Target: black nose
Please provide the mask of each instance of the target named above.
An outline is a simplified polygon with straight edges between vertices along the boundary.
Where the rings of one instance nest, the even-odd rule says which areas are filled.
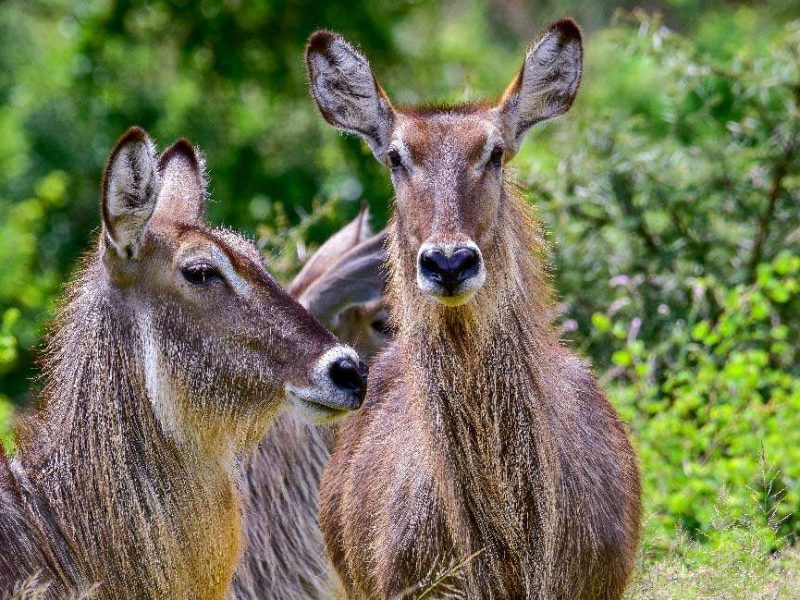
[[[330,377],[334,384],[340,388],[351,392],[356,398],[355,408],[359,408],[365,396],[368,370],[366,364],[360,361],[358,364],[352,359],[348,357],[342,357],[335,361],[331,366],[329,370]]]
[[[420,255],[419,264],[419,269],[422,276],[441,285],[450,291],[462,282],[478,274],[481,260],[479,254],[474,248],[463,247],[456,250],[449,258],[440,249],[430,249],[425,251]]]

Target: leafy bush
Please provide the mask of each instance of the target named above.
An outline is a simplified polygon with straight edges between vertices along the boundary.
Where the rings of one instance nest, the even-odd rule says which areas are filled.
[[[17,339],[12,333],[12,329],[21,314],[17,308],[9,308],[2,316],[0,323],[0,370],[15,362],[17,355]],[[12,449],[11,428],[13,409],[8,397],[0,393],[0,452],[5,444],[7,450]]]
[[[800,257],[783,252],[773,262],[759,265],[756,283],[712,290],[722,311],[713,319],[693,318],[671,332],[670,342],[676,350],[676,361],[661,382],[653,376],[653,356],[642,341],[627,338],[625,328],[601,315],[594,320],[606,331],[608,343],[615,348],[616,373],[628,381],[614,383],[611,394],[634,430],[645,482],[645,497],[653,528],[671,532],[678,526],[696,539],[704,538],[712,524],[716,499],[722,489],[728,493],[726,508],[731,519],[743,517],[750,508],[752,494],[757,494],[763,512],[782,535],[794,540],[800,532],[800,378],[797,374],[798,346],[790,340],[797,339],[800,302]],[[695,286],[690,315],[703,314],[707,292]]]
[[[587,50],[589,61],[584,88],[573,115],[544,133],[542,141],[520,156],[519,169],[554,238],[559,287],[567,308],[568,325],[578,330],[574,337],[601,368],[611,365],[613,348],[594,330],[591,320],[596,313],[608,313],[636,328],[636,338],[645,340],[661,379],[673,368],[679,346],[664,341],[673,327],[681,328],[694,306],[692,281],[705,280],[707,289],[755,281],[759,264],[800,243],[798,167],[800,163],[800,78],[796,59],[800,51],[800,23],[794,22],[775,32],[752,9],[705,19],[695,39],[668,31],[658,20],[637,15],[635,27],[625,26],[604,31]],[[712,317],[721,310],[710,292],[699,317]]]
[[[800,113],[800,23],[794,22],[763,36],[753,32],[768,30],[749,9],[712,19],[691,39],[667,30],[659,20],[638,15],[623,17],[636,23],[604,31],[590,48],[585,91],[574,116],[543,133],[541,143],[522,153],[519,168],[554,239],[566,334],[588,354],[634,433],[642,464],[651,536],[681,528],[694,539],[703,539],[711,527],[714,499],[726,487],[732,518],[741,513],[755,489],[782,532],[793,540],[800,532],[800,381],[796,341],[800,332],[797,249],[800,245],[799,177]]]
[[[52,254],[40,246],[41,238],[45,233],[47,213],[64,204],[67,178],[63,172],[55,171],[38,181],[32,196],[16,203],[0,203],[0,263],[3,267],[0,271],[0,377],[17,369],[20,352],[29,352],[38,344],[42,331],[43,323],[50,311],[61,280],[61,274],[54,268]],[[28,381],[16,379],[2,391],[14,393],[28,386]]]

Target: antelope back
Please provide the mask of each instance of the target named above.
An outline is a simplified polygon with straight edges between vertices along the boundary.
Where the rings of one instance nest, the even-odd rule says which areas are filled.
[[[310,257],[288,287],[288,293],[297,299],[313,282],[319,278],[348,251],[372,235],[368,210],[365,206],[359,213],[356,218],[336,232]]]

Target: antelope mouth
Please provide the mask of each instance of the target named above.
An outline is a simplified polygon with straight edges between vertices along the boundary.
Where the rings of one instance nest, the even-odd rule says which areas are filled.
[[[337,345],[327,351],[318,359],[311,372],[308,384],[303,386],[287,383],[284,389],[287,400],[304,420],[313,424],[323,424],[332,422],[359,408],[365,396],[367,377],[367,367],[352,349],[343,345]]]
[[[473,290],[468,290],[461,293],[453,293],[447,292],[439,294],[428,292],[428,295],[444,306],[449,307],[457,307],[468,303],[474,295],[475,291]]]
[[[313,424],[326,424],[334,422],[344,417],[357,407],[334,405],[320,398],[312,398],[308,389],[296,388],[292,386],[287,386],[285,393],[287,399],[289,403],[302,419]]]

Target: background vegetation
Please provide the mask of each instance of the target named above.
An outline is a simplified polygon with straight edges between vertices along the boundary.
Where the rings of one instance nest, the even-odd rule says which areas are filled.
[[[115,138],[134,122],[150,130],[163,146],[183,135],[207,151],[212,184],[211,220],[248,231],[263,249],[272,272],[287,279],[315,246],[367,201],[379,226],[391,206],[388,179],[360,141],[338,135],[321,122],[306,91],[301,49],[310,32],[321,26],[340,31],[364,47],[389,94],[401,103],[497,95],[516,73],[525,46],[551,18],[573,13],[587,27],[587,72],[576,106],[568,116],[533,133],[512,165],[551,237],[565,338],[589,358],[634,433],[644,473],[647,514],[642,565],[632,597],[788,597],[800,587],[797,544],[800,537],[800,372],[797,341],[800,330],[800,6],[790,1],[735,3],[680,0],[647,3],[648,14],[605,0],[582,2],[359,0],[345,3],[281,0],[267,2],[8,0],[0,7],[0,436],[10,448],[10,416],[35,399],[35,359],[47,320],[79,254],[88,248],[98,225],[99,172]]]

